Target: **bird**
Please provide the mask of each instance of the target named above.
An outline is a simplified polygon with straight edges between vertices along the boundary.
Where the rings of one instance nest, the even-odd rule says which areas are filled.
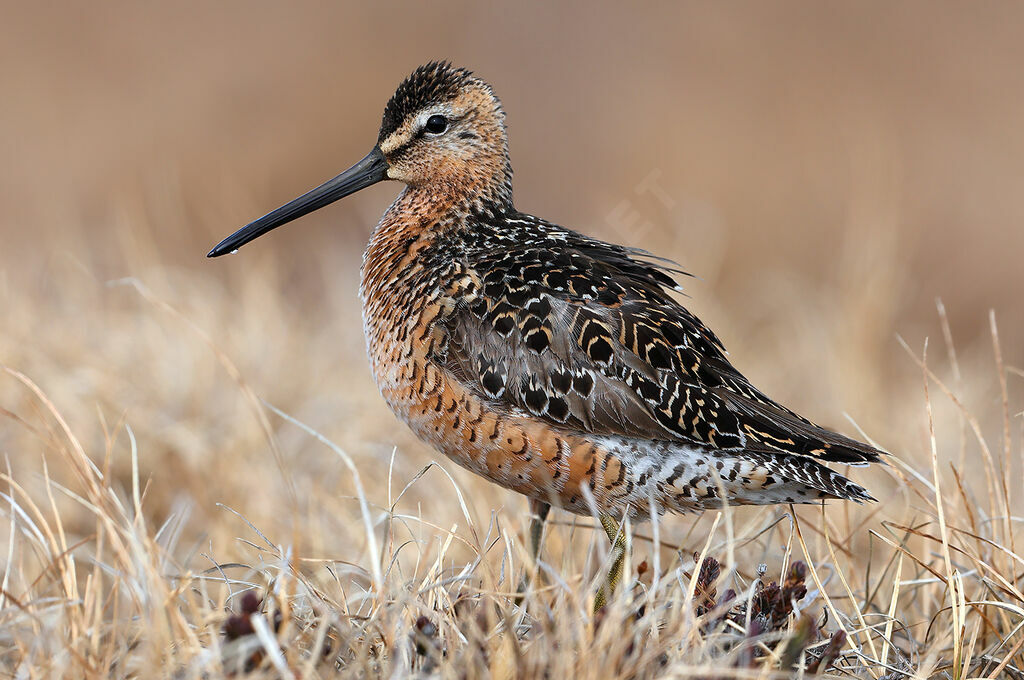
[[[530,549],[536,558],[551,505],[579,515],[597,516],[612,543],[609,574],[593,601],[598,610],[620,581],[627,544],[622,525],[625,517],[640,521],[668,512],[695,513],[728,505],[814,503],[830,499],[874,501],[865,489],[827,466],[882,463],[882,450],[821,427],[765,395],[731,364],[721,339],[679,301],[679,266],[641,249],[605,242],[515,208],[504,107],[491,86],[471,71],[441,60],[418,66],[398,87],[386,105],[376,143],[368,154],[348,170],[238,230],[211,250],[208,258],[228,254],[269,231],[371,185],[388,180],[405,184],[370,236],[359,275],[362,315],[371,372],[387,406],[422,440],[473,473],[531,499]]]

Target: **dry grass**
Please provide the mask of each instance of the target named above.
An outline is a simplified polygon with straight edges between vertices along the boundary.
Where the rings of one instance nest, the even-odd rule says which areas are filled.
[[[905,373],[877,380],[895,407],[883,430],[863,433],[895,450],[889,469],[852,471],[885,501],[877,505],[734,510],[631,527],[630,582],[596,619],[589,608],[608,550],[594,523],[554,513],[539,566],[527,558],[525,502],[433,457],[392,422],[376,395],[359,355],[359,329],[350,327],[356,301],[326,273],[308,289],[288,284],[291,274],[252,250],[252,270],[243,276],[211,269],[203,275],[140,264],[147,280],[96,281],[83,260],[56,258],[40,293],[4,296],[11,324],[2,346],[4,556],[0,625],[3,670],[12,677],[216,677],[242,672],[285,677],[438,675],[444,677],[767,677],[818,670],[839,677],[1020,677],[1024,619],[1020,424],[1019,369],[1002,364],[994,317],[990,346],[928,353],[907,348]],[[857,369],[876,348],[851,346],[843,360]],[[745,340],[752,346],[783,330],[763,327]],[[523,598],[515,595],[524,574],[534,578]]]

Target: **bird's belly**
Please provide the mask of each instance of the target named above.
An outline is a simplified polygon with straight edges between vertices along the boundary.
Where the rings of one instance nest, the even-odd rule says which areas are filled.
[[[421,439],[463,467],[500,486],[578,514],[589,515],[596,510],[619,518],[624,513],[641,518],[649,517],[651,499],[660,513],[669,510],[678,512],[717,507],[716,488],[706,462],[697,450],[673,447],[673,468],[665,469],[667,451],[661,444],[617,437],[590,437],[560,430],[529,416],[503,411],[479,397],[444,368],[412,351],[382,354],[369,343],[374,375],[387,405]],[[669,478],[675,470],[674,477],[687,480],[677,489]]]
[[[502,486],[531,497],[559,496],[564,484],[567,451],[558,451],[558,445],[537,429],[498,413],[466,390],[443,369],[429,360],[417,359],[400,363],[379,362],[378,385],[388,406],[420,439],[471,471]]]
[[[545,423],[519,414],[506,412],[481,399],[443,367],[413,350],[381,353],[377,344],[370,340],[369,347],[374,376],[387,405],[420,438],[463,467],[499,485],[538,500],[549,502],[578,514],[591,514],[591,500],[597,510],[617,516],[635,501],[639,487],[627,466],[608,449],[578,435],[557,431]]]

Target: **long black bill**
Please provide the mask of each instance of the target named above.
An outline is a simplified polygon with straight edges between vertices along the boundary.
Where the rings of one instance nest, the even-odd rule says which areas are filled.
[[[277,209],[250,223],[222,241],[208,253],[207,257],[218,257],[236,250],[247,243],[276,228],[369,186],[386,179],[387,166],[382,153],[377,146],[369,154],[353,166],[341,174]]]

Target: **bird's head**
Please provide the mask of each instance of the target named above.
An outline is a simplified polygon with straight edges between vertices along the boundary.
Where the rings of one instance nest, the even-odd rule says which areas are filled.
[[[499,207],[511,206],[511,177],[503,108],[491,87],[466,69],[454,67],[446,62],[431,62],[418,68],[400,84],[385,108],[377,143],[367,156],[343,173],[244,227],[221,242],[207,256],[214,257],[228,253],[275,228],[383,180],[396,180],[437,200],[455,203],[470,201],[488,202]]]
[[[387,177],[414,187],[431,186],[440,191],[450,187],[472,187],[478,190],[496,178],[502,179],[507,163],[507,139],[502,106],[490,86],[465,69],[453,67],[443,62],[432,62],[417,69],[401,83],[385,108],[377,145],[387,164]]]

